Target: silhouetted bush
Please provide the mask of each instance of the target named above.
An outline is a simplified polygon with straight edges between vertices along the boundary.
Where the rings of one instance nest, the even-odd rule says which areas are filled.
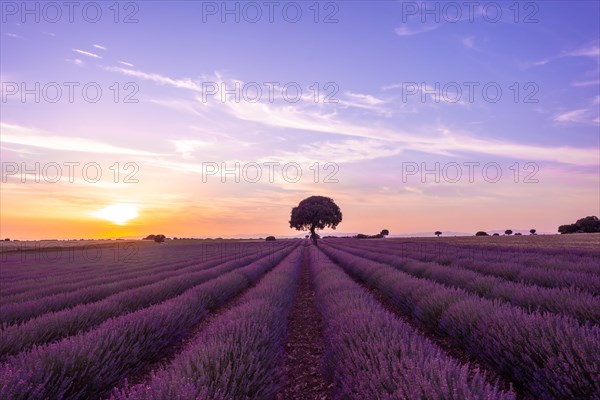
[[[579,227],[575,224],[565,224],[567,225],[562,225],[558,227],[558,232],[562,234],[567,234],[574,233],[579,231]]]
[[[358,235],[354,236],[354,238],[361,239],[367,239],[368,237],[368,235],[362,234],[356,234]]]
[[[384,237],[389,235],[389,230],[387,229],[383,229],[380,233],[380,235]]]
[[[440,231],[436,231],[434,234],[438,237],[443,234],[442,233],[441,231]]]
[[[487,232],[482,231],[478,231],[475,235],[476,236],[490,236],[487,233]]]
[[[273,236],[269,236],[264,239],[267,241],[276,241],[276,238]]]
[[[509,229],[505,231],[506,236],[507,235],[511,235],[513,232],[513,231]]]
[[[563,225],[559,226],[558,230],[561,234],[576,233],[596,233],[600,232],[600,220],[595,216],[587,216],[589,217],[582,218],[578,220],[573,224]]]
[[[491,236],[499,236],[499,234],[497,233],[495,233]]]
[[[583,218],[576,221],[575,225],[577,225],[581,231],[588,233],[595,233],[600,232],[600,220],[595,216],[589,216],[584,218]]]

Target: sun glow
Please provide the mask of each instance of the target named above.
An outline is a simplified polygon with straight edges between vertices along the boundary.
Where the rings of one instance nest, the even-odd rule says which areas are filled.
[[[93,213],[92,215],[98,218],[107,220],[117,225],[126,225],[128,221],[138,217],[138,206],[134,204],[113,204],[105,207]]]

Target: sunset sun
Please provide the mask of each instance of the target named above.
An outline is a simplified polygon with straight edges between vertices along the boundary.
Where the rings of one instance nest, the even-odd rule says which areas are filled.
[[[134,204],[113,204],[105,207],[93,213],[95,217],[109,221],[117,225],[125,225],[129,221],[133,219],[138,217],[138,206]]]

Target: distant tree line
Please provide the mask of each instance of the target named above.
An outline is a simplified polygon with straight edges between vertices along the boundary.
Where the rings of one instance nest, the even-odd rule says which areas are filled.
[[[384,229],[378,234],[374,235],[358,234],[354,236],[354,238],[359,239],[379,239],[384,238],[389,235],[389,231],[388,229]]]

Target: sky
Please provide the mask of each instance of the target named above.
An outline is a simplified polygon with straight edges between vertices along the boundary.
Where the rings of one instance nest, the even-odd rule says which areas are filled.
[[[0,42],[1,148],[2,171],[0,236],[18,239],[142,237],[153,232],[182,237],[238,237],[298,234],[289,227],[290,210],[309,195],[329,196],[342,208],[343,220],[336,231],[373,234],[388,228],[392,234],[441,231],[474,233],[479,230],[522,229],[555,233],[558,226],[600,212],[600,3],[596,1],[474,2],[339,1],[266,2],[143,1],[135,2],[11,2],[3,1]]]

